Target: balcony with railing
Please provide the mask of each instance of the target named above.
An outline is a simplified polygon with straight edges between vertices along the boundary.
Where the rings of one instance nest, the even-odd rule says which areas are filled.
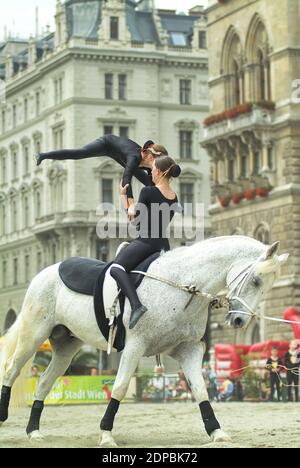
[[[225,138],[244,131],[248,129],[264,129],[270,127],[274,120],[274,116],[275,104],[269,100],[265,102],[246,103],[224,111],[224,112],[207,117],[204,121],[204,132],[203,143],[207,143],[221,137]]]

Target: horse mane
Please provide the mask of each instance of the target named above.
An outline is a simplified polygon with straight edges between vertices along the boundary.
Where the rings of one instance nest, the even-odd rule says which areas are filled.
[[[206,248],[207,245],[211,245],[222,242],[230,240],[231,241],[236,240],[243,241],[249,245],[251,242],[253,245],[253,247],[260,248],[262,254],[266,248],[268,247],[261,242],[253,238],[247,236],[241,235],[233,235],[231,236],[222,236],[212,237],[195,243],[189,246],[184,246],[178,247],[168,252],[161,254],[165,258],[171,255],[174,256],[174,253],[183,255],[187,253],[187,254],[191,255],[195,251],[199,252],[199,247],[201,250],[201,247]]]

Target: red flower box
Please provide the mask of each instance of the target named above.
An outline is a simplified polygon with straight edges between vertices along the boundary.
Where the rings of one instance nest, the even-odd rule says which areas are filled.
[[[269,192],[267,189],[261,188],[256,188],[256,194],[261,197],[267,197]]]
[[[234,108],[228,109],[219,114],[215,114],[206,118],[203,123],[205,127],[208,127],[219,122],[226,120],[235,118],[242,114],[251,112],[254,105],[261,108],[268,110],[274,110],[276,106],[274,102],[270,101],[259,101],[257,102],[248,102],[235,106]]]
[[[220,201],[221,206],[225,208],[228,207],[229,204],[231,199],[229,198],[231,197],[222,196],[224,197],[220,197],[219,201]]]
[[[243,198],[243,194],[239,193],[233,193],[232,196],[232,200],[234,204],[239,204],[239,203],[242,199]]]
[[[256,196],[256,190],[254,189],[250,190],[248,190],[244,192],[244,198],[247,200],[253,200]]]

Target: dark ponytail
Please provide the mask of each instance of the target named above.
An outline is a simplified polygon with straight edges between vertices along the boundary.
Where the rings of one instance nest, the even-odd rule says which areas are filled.
[[[158,169],[163,173],[163,177],[170,179],[171,177],[175,178],[179,177],[181,173],[181,169],[180,166],[170,157],[165,155],[163,156],[157,157],[155,160],[155,164],[157,168]]]

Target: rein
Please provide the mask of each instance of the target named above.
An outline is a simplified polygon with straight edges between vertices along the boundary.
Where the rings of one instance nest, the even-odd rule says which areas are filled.
[[[158,276],[152,275],[148,273],[140,271],[135,270],[130,273],[140,274],[146,277],[166,284],[172,287],[187,293],[191,294],[192,296],[185,307],[184,311],[188,308],[192,301],[195,297],[203,297],[211,301],[215,298],[211,294],[200,291],[195,285],[185,286],[179,284],[170,280],[165,279]]]

